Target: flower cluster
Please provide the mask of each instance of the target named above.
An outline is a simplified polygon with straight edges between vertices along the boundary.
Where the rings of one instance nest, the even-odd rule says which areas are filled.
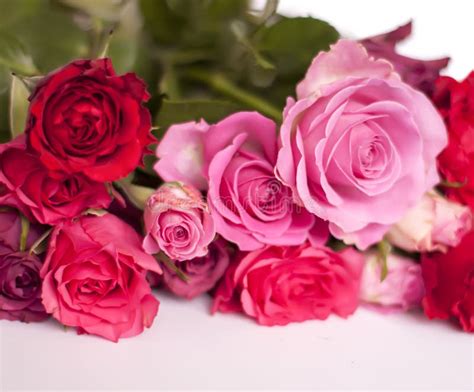
[[[152,325],[160,305],[150,287],[159,286],[187,300],[208,292],[213,296],[211,312],[239,312],[268,327],[313,319],[324,320],[333,314],[347,319],[361,304],[384,313],[423,307],[429,318],[455,319],[465,331],[474,332],[474,269],[472,215],[474,204],[474,73],[462,82],[438,75],[449,59],[422,61],[398,55],[395,45],[412,31],[410,23],[394,31],[358,41],[335,38],[309,62],[292,83],[292,95],[277,108],[217,77],[210,84],[221,92],[237,88],[230,96],[241,98],[245,107],[213,115],[180,113],[187,121],[172,121],[154,134],[149,106],[154,105],[143,81],[133,73],[116,74],[110,59],[76,60],[45,76],[22,79],[30,91],[25,129],[0,147],[0,318],[27,322],[44,320],[50,315],[64,325],[114,341],[139,334]],[[157,94],[157,127],[166,117],[166,107],[173,104]],[[144,160],[156,142],[155,161]],[[291,71],[280,69],[290,81]],[[210,81],[200,73],[196,79]]]

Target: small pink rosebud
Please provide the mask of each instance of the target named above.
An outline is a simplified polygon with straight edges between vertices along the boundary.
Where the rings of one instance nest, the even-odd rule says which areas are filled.
[[[365,266],[363,271],[361,284],[360,299],[367,304],[375,305],[377,310],[386,311],[400,310],[405,311],[420,305],[424,293],[423,278],[422,280],[421,266],[412,259],[393,254],[389,254],[387,260],[388,273],[384,280],[381,279],[381,265],[376,252],[367,252],[366,257]]]
[[[208,253],[208,246],[216,234],[213,220],[199,191],[194,187],[180,183],[166,183],[159,188],[148,200],[145,207],[144,218],[146,234],[143,245],[145,251],[151,255],[162,251],[173,260],[182,261],[204,256]]]
[[[459,244],[463,236],[470,231],[472,224],[472,214],[469,208],[448,200],[439,194],[434,192],[428,192],[417,205],[406,214],[402,220],[392,227],[388,234],[387,239],[394,245],[408,252],[424,252],[439,251],[446,252],[448,247],[454,247]]]

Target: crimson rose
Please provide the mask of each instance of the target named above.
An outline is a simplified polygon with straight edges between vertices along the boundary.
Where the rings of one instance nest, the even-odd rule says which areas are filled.
[[[422,258],[422,269],[426,293],[423,301],[423,305],[426,315],[431,318],[436,318],[447,319],[451,317],[458,319],[463,329],[468,332],[474,332],[474,255],[472,251],[474,247],[474,231],[464,237],[459,246],[451,249],[446,253],[442,253],[424,254]]]
[[[111,202],[111,198],[105,184],[93,181],[79,173],[69,175],[65,174],[56,178],[50,176],[47,169],[42,165],[37,156],[26,149],[25,140],[23,135],[8,143],[0,145],[0,187],[5,188],[4,195],[0,195],[0,202],[6,205],[15,206],[26,216],[43,224],[55,225],[64,219],[73,218],[79,215],[89,208],[99,209],[108,207]]]
[[[94,60],[77,60],[49,74],[39,83],[30,98],[29,116],[27,130],[31,147],[38,152],[41,160],[50,170],[64,172],[71,174],[79,172],[96,181],[112,181],[126,176],[140,163],[147,145],[152,141],[150,112],[142,105],[149,97],[145,84],[132,73],[116,76],[109,58]]]
[[[436,83],[433,99],[445,121],[448,129],[449,143],[438,159],[439,169],[448,182],[459,182],[462,186],[445,189],[448,197],[463,204],[467,204],[474,211],[474,70],[464,81],[459,82],[449,77],[440,77]]]

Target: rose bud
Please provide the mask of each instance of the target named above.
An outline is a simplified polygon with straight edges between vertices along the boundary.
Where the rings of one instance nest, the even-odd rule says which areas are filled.
[[[469,208],[448,200],[436,192],[430,192],[424,195],[422,200],[403,217],[402,220],[392,227],[386,238],[394,245],[408,252],[424,252],[439,251],[446,252],[448,248],[457,246],[465,235],[470,231],[472,224],[472,214]]]
[[[93,181],[79,173],[69,175],[63,174],[52,177],[46,167],[42,164],[37,155],[27,149],[25,136],[21,135],[9,143],[0,145],[0,186],[5,187],[5,193],[9,193],[14,202],[9,204],[17,206],[29,219],[45,224],[54,225],[65,219],[75,218],[90,208],[95,209],[102,209],[108,207],[112,199],[105,184]]]
[[[22,227],[21,219],[18,211],[0,206],[0,319],[17,320],[27,322],[40,321],[48,317],[41,302],[41,280],[39,274],[42,263],[36,255],[30,255],[27,251],[39,237],[40,231],[36,226],[30,226],[25,238],[25,242],[21,245]]]
[[[230,257],[229,256],[227,243],[223,240],[219,238],[209,245],[209,250],[207,255],[178,263],[176,266],[186,276],[185,280],[176,273],[167,267],[163,265],[163,282],[170,291],[178,296],[191,299],[212,289],[225,272],[229,264]]]
[[[386,261],[388,270],[386,277],[382,280],[381,277],[382,269],[378,253],[369,251],[366,255],[366,261],[362,276],[360,299],[367,304],[375,305],[375,308],[382,311],[405,310],[421,305],[421,300],[424,294],[423,281],[421,273],[421,266],[411,259],[394,254],[389,254]]]
[[[151,293],[151,289],[146,279],[147,272],[151,271],[160,274],[161,270],[156,260],[141,249],[142,238],[129,226],[113,215],[108,214],[101,216],[83,216],[78,219],[64,222],[55,227],[51,237],[47,254],[41,273],[43,280],[42,300],[47,312],[64,325],[78,328],[78,332],[97,335],[113,341],[138,335],[151,326],[158,311],[159,303]]]
[[[293,322],[299,322],[310,319],[325,320],[332,312],[344,318],[354,313],[358,305],[359,299],[360,279],[364,260],[362,255],[350,247],[338,253],[324,247],[313,247],[306,243],[298,247],[269,247],[248,253],[242,253],[237,261],[230,266],[216,291],[213,306],[213,312],[218,310],[225,312],[233,311],[242,312],[255,319],[260,324],[269,326],[274,325],[283,325]]]
[[[410,36],[412,31],[412,23],[410,22],[390,32],[367,38],[360,41],[365,47],[370,55],[377,59],[382,58],[387,60],[392,63],[395,69],[400,75],[404,82],[424,92],[429,95],[433,92],[435,81],[439,77],[440,71],[448,65],[450,58],[443,58],[432,60],[423,60],[415,59],[401,55],[396,50],[396,45],[403,40]]]
[[[30,147],[37,152],[44,165],[51,171],[71,174],[80,173],[93,180],[100,182],[113,181],[126,176],[140,164],[147,147],[154,139],[151,133],[151,116],[144,104],[150,97],[143,82],[134,74],[116,75],[110,59],[104,58],[93,60],[77,60],[47,75],[40,81],[30,97],[30,102],[26,132]]]
[[[146,234],[143,244],[144,250],[150,254],[155,254],[161,251],[173,260],[182,261],[204,256],[208,253],[208,246],[216,235],[214,223],[207,206],[198,190],[194,187],[178,183],[165,183],[147,201],[144,213],[144,218]]]

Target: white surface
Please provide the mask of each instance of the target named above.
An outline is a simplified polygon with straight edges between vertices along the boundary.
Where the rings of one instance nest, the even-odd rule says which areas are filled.
[[[209,315],[209,298],[201,298],[192,303],[161,295],[162,304],[156,324],[139,337],[123,340],[117,344],[89,336],[77,336],[73,330],[65,331],[60,325],[50,322],[33,326],[9,322],[1,324],[2,362],[2,384],[5,390],[22,389],[64,390],[73,389],[89,390],[104,389],[138,390],[153,389],[330,389],[351,390],[366,389],[381,390],[386,389],[471,390],[473,358],[472,337],[451,328],[448,324],[428,321],[420,314],[411,314],[384,316],[362,309],[347,321],[336,317],[323,322],[317,321],[280,327],[259,327],[252,320],[236,315]]]
[[[89,390],[224,389],[278,389],[383,390],[470,390],[474,388],[473,371],[474,340],[472,335],[463,334],[447,323],[428,321],[420,314],[407,314],[384,316],[361,309],[347,321],[333,316],[326,322],[314,321],[282,327],[259,327],[252,321],[242,317],[229,315],[209,316],[207,296],[190,303],[158,293],[162,305],[154,326],[138,337],[115,344],[90,336],[77,336],[73,330],[65,331],[53,321],[32,325],[0,321],[0,390]],[[426,58],[448,55],[454,57],[449,72],[456,77],[464,77],[474,66],[472,8],[470,0],[433,1],[423,0],[372,1],[352,0],[281,0],[281,10],[304,15],[309,13],[331,22],[342,32],[358,38],[388,30],[412,18],[416,21],[414,36],[402,49],[404,53]]]

